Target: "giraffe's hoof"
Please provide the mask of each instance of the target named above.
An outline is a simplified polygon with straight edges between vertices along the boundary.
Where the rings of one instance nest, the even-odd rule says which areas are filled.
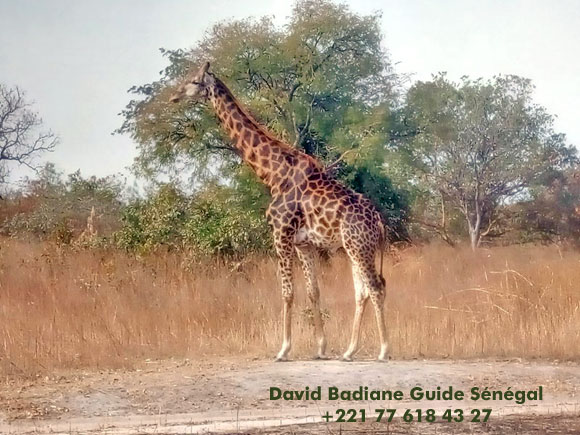
[[[274,362],[287,362],[288,360],[289,359],[285,356],[277,356],[274,360]]]
[[[330,358],[329,356],[325,355],[316,355],[312,358],[315,360],[329,360]]]
[[[343,355],[341,359],[339,360],[346,362],[352,362],[353,360],[353,358],[351,356],[347,355]]]
[[[377,358],[377,361],[383,363],[388,363],[390,358],[388,356],[382,355]]]

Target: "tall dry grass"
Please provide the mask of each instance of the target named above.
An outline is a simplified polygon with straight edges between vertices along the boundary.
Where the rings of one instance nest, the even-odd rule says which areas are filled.
[[[155,255],[144,259],[136,259],[117,251],[76,251],[47,244],[32,244],[2,239],[0,243],[0,374],[26,376],[59,368],[128,366],[144,358],[187,357],[233,355],[272,357],[281,342],[280,320],[281,302],[273,259],[252,260],[232,269],[231,265],[217,262],[203,266],[188,267],[186,257],[176,254]],[[395,358],[431,357],[436,358],[507,357],[579,359],[580,350],[580,253],[560,250],[556,247],[526,246],[499,248],[477,252],[440,246],[408,249],[384,261],[388,288],[386,314],[391,354]],[[322,297],[330,353],[337,355],[346,349],[354,308],[352,280],[347,258],[339,255],[329,263],[319,266]],[[297,296],[293,357],[309,357],[315,350],[302,277],[297,269]],[[367,310],[359,358],[375,357],[379,349],[372,310]]]

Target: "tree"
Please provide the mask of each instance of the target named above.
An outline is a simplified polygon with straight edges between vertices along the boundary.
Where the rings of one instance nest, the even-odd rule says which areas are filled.
[[[301,0],[296,3],[287,25],[278,29],[269,18],[237,20],[219,23],[210,29],[202,41],[190,50],[161,50],[170,63],[158,81],[132,88],[131,92],[137,96],[122,113],[125,120],[118,132],[129,134],[138,143],[139,153],[134,168],[138,174],[153,178],[164,173],[178,178],[189,173],[198,187],[212,180],[229,183],[237,189],[240,177],[245,177],[230,143],[215,120],[214,114],[203,105],[180,104],[176,107],[167,103],[175,82],[192,69],[206,61],[211,62],[213,72],[225,81],[239,99],[265,124],[280,137],[330,165],[340,159],[348,175],[362,167],[370,168],[392,188],[381,169],[390,132],[389,125],[399,79],[393,72],[391,62],[383,47],[378,14],[363,16],[355,14],[346,5],[338,5],[330,1]],[[385,197],[374,197],[377,204]]]
[[[34,169],[38,169],[34,162],[36,156],[47,151],[52,151],[58,142],[58,138],[51,131],[39,131],[42,121],[38,114],[31,110],[31,104],[26,102],[24,92],[17,87],[9,88],[0,83],[0,184],[5,179],[9,172],[8,164],[15,163]]]
[[[535,186],[531,191],[530,199],[513,205],[506,210],[507,220],[517,237],[516,241],[541,241],[545,242],[570,241],[576,245],[580,244],[580,167],[576,167],[561,173],[556,174],[540,186]]]
[[[563,170],[576,160],[575,149],[566,145],[564,135],[553,132],[553,118],[544,108],[532,102],[533,87],[530,80],[515,76],[499,76],[487,81],[462,78],[461,83],[453,83],[442,73],[429,82],[418,82],[408,91],[403,117],[409,131],[416,132],[408,138],[398,141],[397,156],[401,165],[392,165],[393,171],[398,169],[422,199],[428,197],[440,206],[424,207],[433,213],[426,219],[444,238],[448,237],[446,216],[458,212],[466,222],[472,248],[479,246],[482,238],[491,232],[496,222],[498,208],[501,204],[528,196],[530,186],[539,182],[549,174]]]

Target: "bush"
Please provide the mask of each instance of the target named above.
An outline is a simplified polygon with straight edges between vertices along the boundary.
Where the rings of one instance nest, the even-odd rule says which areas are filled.
[[[268,250],[271,245],[269,229],[262,210],[253,208],[240,200],[234,189],[222,186],[211,186],[188,199],[175,185],[167,184],[162,186],[147,200],[138,201],[126,207],[122,215],[123,228],[115,234],[118,245],[124,249],[142,251],[148,251],[161,246],[172,248],[191,248],[195,255],[200,256],[220,255],[235,256],[253,252]]]

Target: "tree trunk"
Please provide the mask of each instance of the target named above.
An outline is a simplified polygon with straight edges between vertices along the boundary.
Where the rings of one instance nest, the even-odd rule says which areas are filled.
[[[470,237],[471,247],[474,252],[479,245],[480,237],[480,236],[479,232],[474,229],[476,228],[471,229],[470,227]]]
[[[469,232],[471,245],[472,250],[474,251],[479,247],[481,239],[481,215],[477,213],[476,218],[474,224],[468,219]]]

